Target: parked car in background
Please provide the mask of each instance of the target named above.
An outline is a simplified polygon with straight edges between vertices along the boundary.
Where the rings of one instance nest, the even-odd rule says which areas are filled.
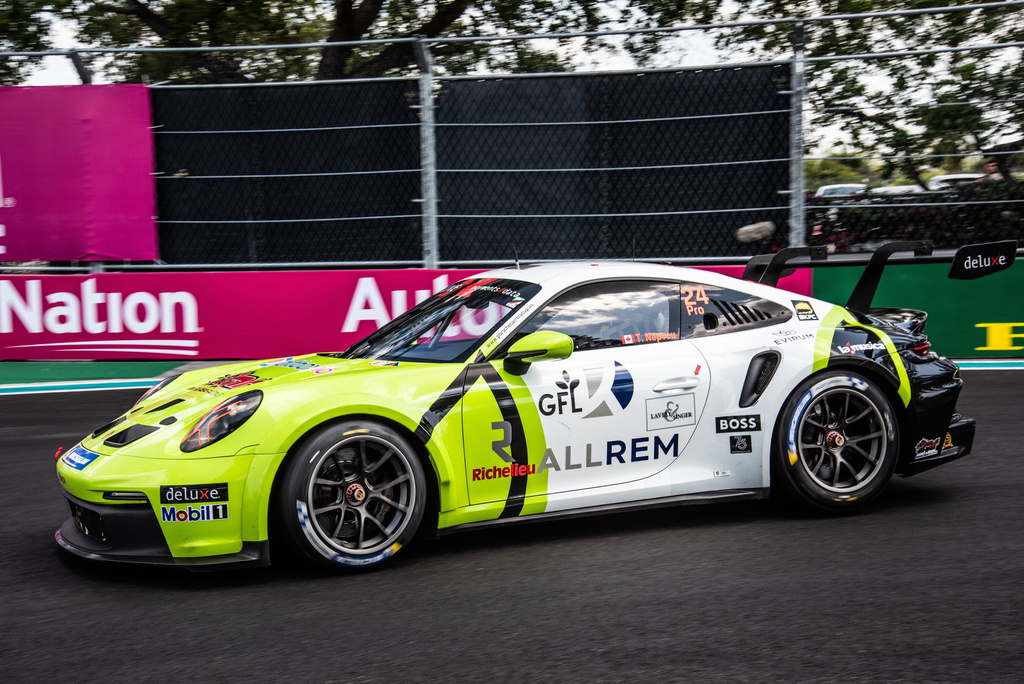
[[[851,195],[865,192],[867,189],[867,184],[846,183],[848,184],[836,184],[820,186],[815,193],[816,197],[826,197]]]
[[[968,183],[972,183],[984,177],[985,174],[979,173],[964,173],[960,174],[948,174],[935,176],[927,181],[927,186],[929,190],[940,190]]]
[[[921,186],[914,184],[910,185],[895,185],[872,188],[868,190],[868,194],[907,194],[923,192]]]

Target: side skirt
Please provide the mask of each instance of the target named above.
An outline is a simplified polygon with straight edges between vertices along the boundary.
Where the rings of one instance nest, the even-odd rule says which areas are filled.
[[[501,518],[458,525],[437,530],[436,537],[445,536],[454,533],[499,525],[527,523],[551,520],[595,516],[614,512],[643,510],[682,505],[712,503],[730,501],[767,499],[770,491],[766,488],[738,490],[723,490],[704,493],[688,494],[634,502],[629,502],[561,511],[548,512],[513,518]]]

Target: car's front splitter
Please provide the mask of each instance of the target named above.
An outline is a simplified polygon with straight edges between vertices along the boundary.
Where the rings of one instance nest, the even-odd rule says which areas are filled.
[[[99,504],[82,500],[64,491],[63,495],[68,500],[72,514],[55,533],[56,542],[66,551],[85,558],[114,562],[180,566],[198,570],[224,564],[240,564],[269,565],[269,546],[267,542],[246,542],[238,553],[199,557],[176,557],[172,556],[150,504]]]

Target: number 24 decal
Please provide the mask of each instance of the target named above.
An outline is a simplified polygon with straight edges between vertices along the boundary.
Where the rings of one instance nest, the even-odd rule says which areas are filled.
[[[710,302],[703,286],[698,285],[695,292],[692,288],[685,286],[681,286],[680,291],[686,311],[688,315],[704,315],[705,309],[700,303],[706,304]]]

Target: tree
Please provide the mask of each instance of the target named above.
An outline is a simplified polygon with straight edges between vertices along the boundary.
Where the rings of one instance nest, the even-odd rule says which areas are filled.
[[[921,167],[933,162],[949,171],[960,170],[964,155],[991,154],[1021,149],[1024,135],[1024,72],[1019,49],[977,50],[867,60],[811,62],[807,72],[813,126],[819,129],[839,124],[854,146],[896,158],[885,161],[885,177],[901,172],[921,183]],[[794,24],[756,25],[726,31],[718,42],[721,47],[752,56],[778,58],[792,55],[794,40],[803,40],[808,58],[1021,42],[1024,38],[1024,13],[1018,5],[1010,7],[939,14],[805,22],[799,35]],[[729,19],[779,19],[801,15],[809,17],[922,8],[937,4],[926,0],[912,2],[853,0],[739,0]],[[945,0],[938,5],[970,4]]]
[[[50,17],[41,12],[41,3],[28,1],[0,4],[0,51],[44,51],[51,48],[48,38]],[[39,60],[26,57],[0,57],[0,84],[19,82]]]
[[[545,49],[526,41],[474,42],[444,42],[444,38],[489,34],[514,36],[535,33],[593,31],[618,27],[663,27],[694,20],[709,20],[721,0],[713,2],[642,0],[619,4],[589,0],[318,0],[234,0],[226,3],[203,0],[54,0],[52,9],[77,26],[79,41],[91,47],[120,48],[142,46],[187,48],[327,42],[347,42],[420,36],[436,40],[433,51],[438,68],[448,73],[466,73],[474,69],[517,72],[564,71],[571,68],[573,52],[567,39]],[[322,48],[216,52],[139,53],[91,58],[93,65],[118,81],[233,82],[315,78],[328,79],[405,74],[416,64],[414,48],[408,41],[372,45],[336,45]],[[620,47],[643,60],[656,53],[666,35],[633,37],[623,40]],[[616,44],[592,37],[583,44],[585,50],[599,50]]]

